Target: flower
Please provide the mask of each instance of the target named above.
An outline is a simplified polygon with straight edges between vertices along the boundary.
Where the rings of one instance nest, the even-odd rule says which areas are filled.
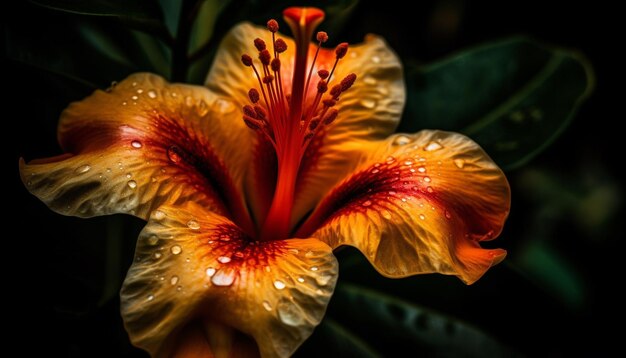
[[[122,314],[132,342],[155,356],[249,354],[290,356],[321,321],[337,280],[337,263],[331,250],[343,245],[356,246],[384,276],[399,277],[432,272],[456,275],[468,284],[478,279],[489,267],[505,258],[504,249],[481,249],[479,242],[497,237],[509,212],[510,196],[506,177],[477,144],[460,134],[428,130],[413,134],[393,134],[403,109],[405,93],[400,62],[383,40],[370,34],[363,44],[349,48],[344,42],[331,51],[321,47],[329,35],[318,31],[315,44],[308,43],[325,13],[315,8],[288,8],[283,14],[296,40],[279,36],[277,22],[271,19],[264,30],[245,23],[234,28],[223,41],[204,87],[168,83],[154,74],[135,74],[106,91],[97,91],[85,100],[71,104],[61,115],[58,137],[66,155],[19,164],[26,188],[60,214],[84,217],[126,212],[149,221],[138,239],[136,256],[121,290]],[[255,45],[259,60],[247,54]]]

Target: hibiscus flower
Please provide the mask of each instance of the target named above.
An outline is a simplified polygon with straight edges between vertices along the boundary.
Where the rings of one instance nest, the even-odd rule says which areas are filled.
[[[406,99],[400,61],[381,38],[369,34],[363,44],[350,47],[344,42],[331,51],[322,47],[329,37],[322,31],[311,37],[325,14],[316,8],[288,8],[283,15],[294,36],[294,41],[279,34],[275,19],[262,29],[246,23],[238,25],[224,38],[204,87],[170,83],[153,74],[134,74],[113,87],[70,105],[61,117],[57,136],[66,155],[19,164],[25,186],[57,213],[82,217],[122,213],[134,215],[148,221],[137,242],[136,256],[121,290],[122,315],[132,343],[156,356],[222,356],[233,355],[290,356],[322,319],[338,278],[338,266],[332,250],[347,244],[358,248],[382,275],[395,278],[434,272],[457,276],[469,285],[507,254],[502,249],[482,249],[479,243],[499,235],[511,204],[507,178],[477,144],[461,134],[431,130],[393,135]]]

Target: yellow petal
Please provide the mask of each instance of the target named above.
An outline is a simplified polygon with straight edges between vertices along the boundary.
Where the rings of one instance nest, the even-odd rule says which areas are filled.
[[[468,284],[480,278],[489,267],[501,261],[507,252],[500,249],[482,249],[478,242],[499,236],[510,207],[510,191],[506,177],[477,144],[461,134],[438,131],[422,131],[413,135],[395,135],[364,152],[359,167],[328,195],[300,230],[299,235],[314,235],[334,248],[343,245],[356,246],[384,276],[397,277],[436,272],[456,275]]]
[[[185,350],[180,344],[187,338],[180,331],[200,327],[212,352],[231,352],[237,337],[245,334],[255,340],[262,357],[289,356],[312,332],[323,316],[337,279],[337,264],[329,246],[315,239],[294,239],[282,241],[258,242],[249,241],[244,233],[229,220],[194,204],[189,203],[185,208],[162,207],[155,211],[138,241],[136,257],[122,288],[122,314],[132,342],[157,357],[166,356]],[[190,344],[202,346],[196,338]]]
[[[21,176],[29,190],[52,208],[60,213],[85,217],[113,213],[130,213],[146,219],[151,210],[166,202],[175,203],[193,200],[221,213],[245,213],[242,199],[239,194],[244,170],[249,160],[250,149],[246,145],[249,133],[241,122],[239,112],[233,103],[212,93],[203,87],[169,84],[160,77],[148,74],[136,74],[127,78],[109,91],[97,91],[86,99],[72,104],[62,114],[59,127],[59,141],[63,149],[71,154],[59,157],[35,161],[28,164],[21,163]]]

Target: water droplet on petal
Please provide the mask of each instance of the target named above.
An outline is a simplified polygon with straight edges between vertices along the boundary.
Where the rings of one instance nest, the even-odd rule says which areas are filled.
[[[175,285],[177,284],[179,280],[178,276],[172,276],[170,280],[171,285]]]
[[[193,230],[197,230],[200,229],[200,225],[197,221],[192,219],[187,222],[187,226],[191,229]]]
[[[376,174],[380,172],[380,170],[376,168],[375,168],[370,171],[372,174]]]
[[[312,271],[318,271],[318,267],[317,266],[313,266],[309,269]]]
[[[175,146],[170,146],[167,151],[167,155],[170,160],[174,163],[178,163],[182,160],[181,151],[179,147]]]
[[[262,303],[263,306],[266,311],[271,311],[272,309],[272,307],[268,301],[264,300]]]
[[[431,178],[427,176],[426,176],[423,178],[424,182],[428,183],[431,182]]]
[[[409,143],[410,142],[410,138],[406,136],[401,135],[395,138],[394,143],[396,145],[405,145]]]
[[[91,166],[89,165],[83,165],[79,167],[75,170],[75,172],[80,174],[88,172],[91,168]]]
[[[157,259],[161,258],[162,256],[162,254],[158,252],[154,253],[154,258]]]
[[[425,215],[421,214],[420,213],[419,217],[421,220],[425,220]]]
[[[211,281],[214,285],[219,286],[228,286],[232,285],[235,279],[235,271],[231,270],[221,270],[217,272],[212,276]]]
[[[138,96],[134,95],[131,97],[131,98],[136,101],[137,99],[138,101]]]
[[[430,186],[429,186],[426,188],[427,192],[432,193],[434,191],[432,187]]]
[[[164,219],[166,215],[163,211],[159,210],[156,210],[153,215],[154,219],[159,220],[160,220]]]
[[[381,58],[378,56],[373,56],[372,58],[372,62],[373,62],[377,64],[381,62]]]
[[[286,299],[282,299],[278,305],[277,309],[279,317],[284,324],[291,326],[298,326],[304,323],[304,313],[291,301]]]
[[[173,245],[170,250],[172,254],[177,255],[181,253],[182,252],[182,248],[178,245]]]
[[[404,163],[404,165],[409,166],[410,166],[414,163],[410,160],[406,160]]]
[[[137,186],[137,182],[133,180],[129,180],[127,184],[131,189],[135,189]]]
[[[421,166],[417,169],[420,173],[424,173],[426,172],[426,168],[422,166]]]
[[[454,163],[458,168],[462,169],[464,167],[465,161],[462,159],[456,159],[455,158]]]
[[[447,210],[445,210],[445,216],[447,219],[451,219],[451,217],[452,217],[450,212]]]
[[[137,89],[137,93],[140,94],[144,93],[143,92],[143,89]]]
[[[285,288],[286,287],[285,283],[279,280],[275,280],[273,284],[276,289],[281,290]]]
[[[159,241],[159,237],[156,235],[152,235],[148,237],[148,244],[152,246],[153,246],[157,245]]]
[[[235,106],[231,101],[221,98],[218,99],[214,102],[216,109],[222,113],[229,113],[233,111],[236,107]]]
[[[387,157],[386,162],[388,164],[390,164],[394,162],[395,160],[396,159],[392,156],[388,156],[390,157]]]
[[[147,301],[151,301],[154,300],[155,296],[152,294],[150,294],[149,296],[148,294]]]
[[[131,143],[131,146],[134,148],[140,148],[142,147],[142,143],[141,142],[137,140],[133,140]]]
[[[231,258],[226,256],[221,256],[217,258],[218,262],[225,264],[225,263],[229,263],[231,260]]]
[[[440,143],[433,141],[429,142],[424,148],[425,151],[435,151],[443,148],[443,147]]]
[[[303,283],[305,282],[305,279],[301,277],[298,277],[297,280],[298,282]]]
[[[206,269],[206,275],[210,277],[214,276],[216,272],[216,269],[212,267],[210,267]]]
[[[156,91],[152,90],[149,90],[147,94],[148,94],[149,97],[153,99],[157,97],[157,95]]]
[[[329,275],[321,275],[323,276],[316,277],[316,282],[317,280],[318,285],[322,286],[326,286],[331,280],[333,276]]]
[[[362,206],[367,207],[371,206],[372,204],[373,203],[369,200],[367,200],[363,202],[362,205]]]
[[[377,103],[376,102],[376,101],[369,99],[363,99],[359,102],[365,107],[371,109],[375,107]]]

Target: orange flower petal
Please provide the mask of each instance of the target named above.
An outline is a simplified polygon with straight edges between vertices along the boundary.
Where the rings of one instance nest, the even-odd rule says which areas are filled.
[[[492,239],[499,235],[510,208],[510,190],[505,176],[477,144],[461,134],[426,130],[413,135],[395,135],[375,146],[365,153],[354,173],[328,195],[300,230],[299,235],[314,235],[334,248],[343,245],[356,246],[384,276],[401,277],[422,273],[438,272],[457,276],[469,284],[480,278],[489,267],[501,261],[507,252],[500,249],[482,249],[478,242]]]
[[[153,209],[165,202],[174,203],[193,200],[221,213],[236,213],[245,218],[242,199],[238,194],[250,150],[246,145],[247,141],[233,138],[247,138],[249,133],[241,121],[238,109],[230,102],[213,94],[202,87],[168,84],[160,77],[148,74],[135,74],[123,81],[109,91],[97,91],[85,100],[74,103],[62,113],[59,128],[59,140],[63,149],[71,154],[21,165],[21,176],[29,190],[52,208],[60,213],[85,217],[114,213],[130,213],[146,219]]]
[[[355,73],[358,77],[353,87],[341,95],[341,99],[336,106],[340,113],[336,121],[319,135],[309,147],[301,166],[293,218],[295,223],[311,210],[323,195],[348,173],[345,168],[351,166],[356,158],[354,145],[349,142],[381,139],[393,133],[399,122],[405,99],[405,89],[401,63],[395,54],[379,36],[367,35],[364,43],[351,46],[346,57],[340,60],[329,86],[337,84],[348,74]],[[255,57],[254,38],[262,38],[271,46],[271,33],[266,29],[245,23],[234,27],[225,37],[219,48],[213,65],[204,84],[217,94],[234,99],[240,106],[249,103],[248,90],[259,86],[252,70],[241,63],[241,54],[249,54]],[[275,184],[276,160],[271,146],[260,138],[255,145],[252,171],[246,182],[247,193],[252,197],[251,204],[258,221],[263,221],[262,213],[268,210]],[[287,44],[287,51],[280,54],[282,79],[285,88],[290,88],[295,54],[295,44],[292,39],[277,33]],[[314,76],[319,69],[331,70],[335,59],[334,49],[321,49],[313,72]],[[310,84],[308,94],[309,102],[315,96],[318,78],[314,77]],[[318,45],[312,43],[309,50],[309,66]]]
[[[311,334],[314,327],[320,322],[334,288],[337,276],[337,264],[329,246],[315,239],[294,239],[282,241],[256,242],[248,241],[245,234],[229,220],[189,202],[185,208],[162,207],[155,211],[138,241],[135,261],[131,267],[122,289],[122,314],[132,342],[155,356],[170,356],[174,350],[183,352],[180,342],[187,338],[179,333],[191,325],[201,326],[211,351],[230,352],[233,348],[233,343],[244,334],[254,339],[262,356],[289,356]],[[202,346],[197,338],[190,344]]]

